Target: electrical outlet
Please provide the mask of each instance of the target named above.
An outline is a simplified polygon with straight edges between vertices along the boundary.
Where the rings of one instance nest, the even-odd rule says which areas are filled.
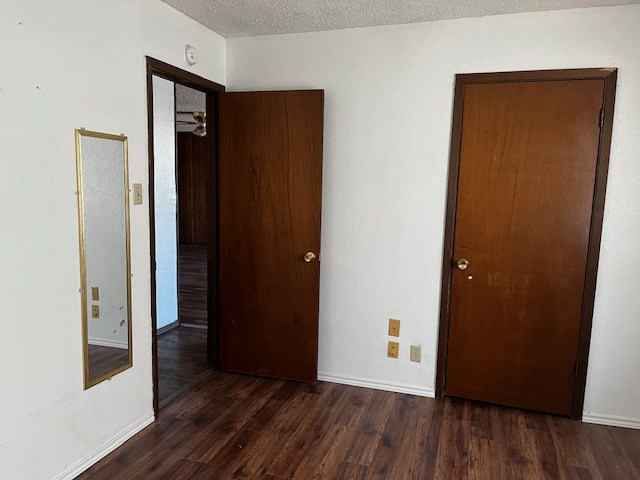
[[[388,344],[387,356],[391,358],[398,358],[399,354],[399,343],[397,342],[389,341]]]
[[[391,336],[399,337],[400,331],[400,320],[394,319],[389,319],[388,335]]]
[[[99,318],[99,306],[97,305],[92,305],[91,310],[92,314],[92,318]]]
[[[421,361],[421,346],[419,345],[411,345],[410,348],[410,361],[420,363]]]

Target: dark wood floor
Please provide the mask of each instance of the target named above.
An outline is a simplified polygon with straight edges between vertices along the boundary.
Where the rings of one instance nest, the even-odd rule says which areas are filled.
[[[128,363],[129,357],[128,350],[120,348],[102,346],[88,344],[89,371],[89,378],[93,380],[97,379],[119,368]]]
[[[209,371],[203,379],[164,409],[157,421],[83,474],[82,479],[301,479],[385,479],[389,480],[420,479],[482,480],[567,479],[636,480],[640,478],[640,431],[578,423],[565,418],[453,399],[437,400],[322,382],[311,385]]]
[[[207,330],[184,327],[177,327],[158,336],[158,380],[159,400],[160,408],[191,384],[200,375],[207,370],[207,352],[206,348]]]
[[[179,319],[181,324],[191,324],[207,327],[207,246],[200,244],[180,244],[179,249],[178,265],[179,287]]]

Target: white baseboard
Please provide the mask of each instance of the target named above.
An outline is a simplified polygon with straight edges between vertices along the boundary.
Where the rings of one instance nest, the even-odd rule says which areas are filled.
[[[176,328],[180,326],[180,324],[178,320],[175,321],[170,323],[162,327],[157,329],[157,335],[160,335]]]
[[[404,384],[381,382],[375,380],[353,377],[349,377],[327,374],[318,374],[318,380],[330,382],[374,389],[421,396],[435,398],[435,391],[431,389],[413,386]],[[635,429],[640,429],[640,418],[636,418],[594,413],[583,415],[582,422],[602,425]]]
[[[353,377],[347,377],[328,374],[318,374],[318,380],[349,385],[374,389],[414,395],[426,397],[435,398],[435,391],[432,389],[397,383],[392,383],[380,382],[375,380]]]
[[[583,422],[595,424],[627,428],[636,429],[640,429],[640,418],[634,418],[594,413],[590,414],[583,414]]]
[[[207,330],[208,328],[208,326],[204,325],[193,324],[187,323],[181,323],[180,326],[182,327],[196,329],[200,329]]]
[[[123,349],[127,349],[128,347],[127,343],[118,342],[107,340],[98,339],[92,338],[88,338],[88,344],[91,345],[101,346],[108,347]]]
[[[54,480],[71,480],[75,478],[83,472],[103,458],[136,434],[149,425],[154,422],[155,418],[153,412],[151,412],[110,439],[104,444],[86,457],[80,460],[70,467],[54,478]]]

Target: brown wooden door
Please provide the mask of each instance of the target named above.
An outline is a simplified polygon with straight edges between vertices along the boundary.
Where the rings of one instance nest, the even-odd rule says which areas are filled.
[[[452,264],[450,323],[445,392],[449,395],[567,415],[571,414],[596,169],[600,132],[600,115],[603,99],[604,80],[574,80],[475,84],[465,86],[453,260],[468,259],[469,265],[465,271]]]
[[[317,377],[317,356],[319,289],[319,258],[306,262],[305,255],[309,252],[319,256],[324,91],[288,91],[279,92],[223,93],[220,97],[220,156],[219,179],[220,191],[219,328],[220,366],[223,370],[305,381],[315,381]]]

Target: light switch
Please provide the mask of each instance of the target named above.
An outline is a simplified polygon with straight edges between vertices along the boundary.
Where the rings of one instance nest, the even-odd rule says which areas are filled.
[[[97,287],[91,287],[92,299],[94,301],[99,301],[99,288]]]
[[[140,183],[134,183],[133,186],[133,204],[136,205],[140,205],[143,203],[142,184]]]
[[[99,318],[99,306],[97,305],[92,305],[91,310],[92,314],[92,318]]]

